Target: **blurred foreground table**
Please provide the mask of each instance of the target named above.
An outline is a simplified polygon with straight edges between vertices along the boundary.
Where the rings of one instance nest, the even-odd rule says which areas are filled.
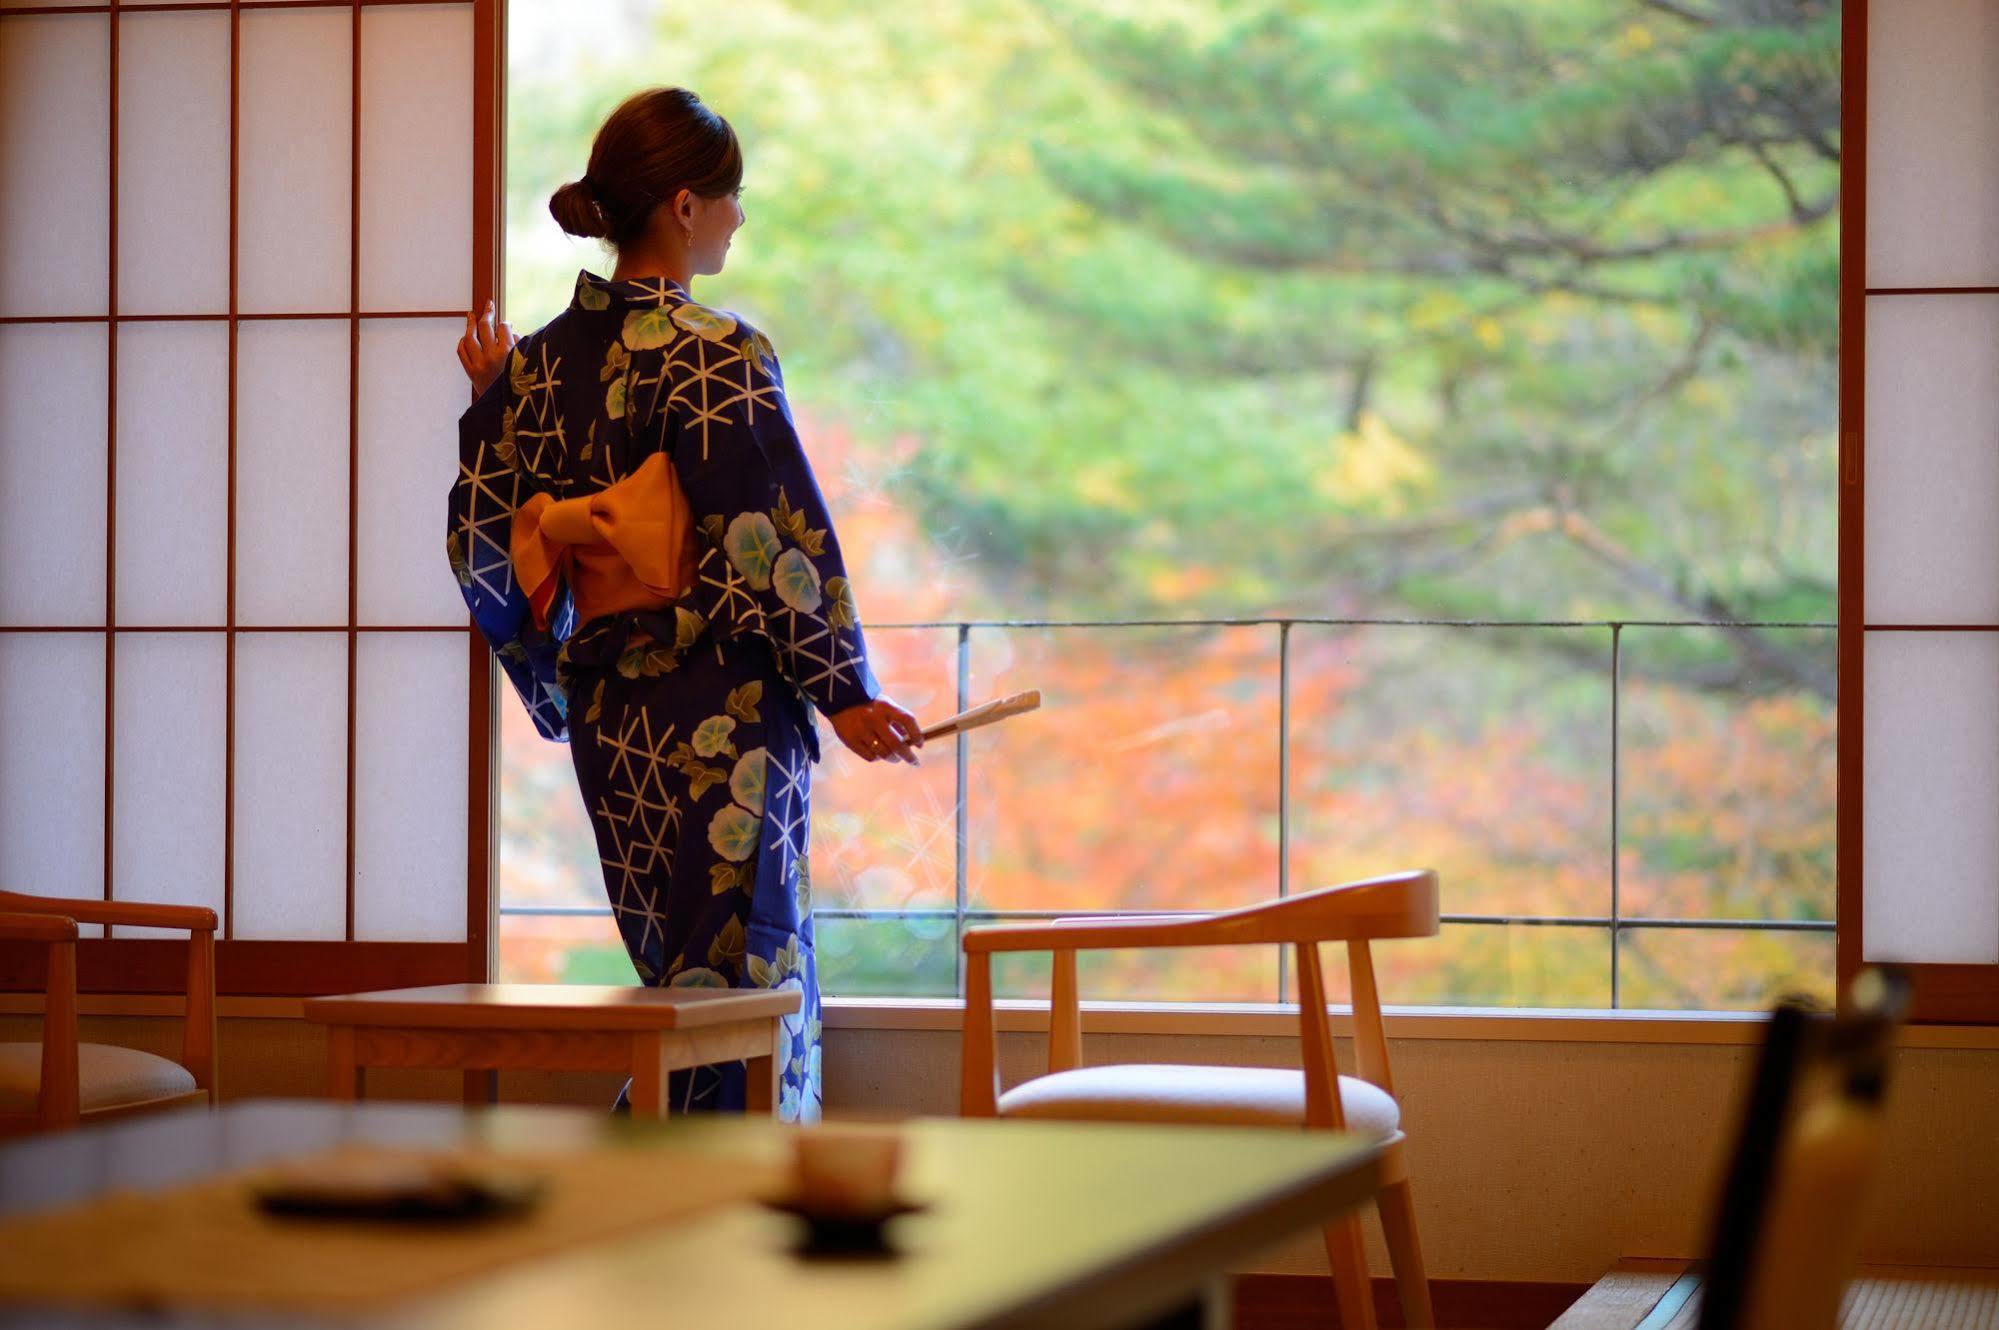
[[[631,1077],[630,1104],[635,1115],[664,1116],[668,1077],[673,1071],[740,1059],[748,1062],[747,1105],[752,1112],[775,1113],[777,1061],[785,1045],[782,1017],[799,1011],[803,997],[798,989],[720,989],[577,985],[451,984],[306,999],[305,1019],[328,1026],[329,1098],[359,1099],[366,1067],[437,1068],[477,1071],[512,1069],[621,1072]]]
[[[96,1327],[361,1325],[429,1330],[544,1330],[552,1326],[788,1324],[819,1330],[999,1330],[1012,1327],[1125,1328],[1188,1306],[1217,1287],[1223,1273],[1278,1241],[1367,1201],[1376,1191],[1376,1148],[1364,1139],[1323,1132],[922,1119],[905,1123],[906,1193],[929,1208],[894,1222],[896,1257],[812,1259],[794,1253],[795,1221],[745,1200],[507,1265],[362,1314],[316,1315],[153,1305],[126,1311],[0,1305],[0,1327]],[[447,1105],[248,1102],[114,1123],[0,1147],[0,1223],[77,1206],[121,1189],[164,1190],[343,1145],[460,1148],[529,1155],[601,1149],[605,1144],[739,1160],[752,1173],[787,1159],[792,1129],[756,1118],[621,1121],[591,1110],[524,1108],[469,1110]]]

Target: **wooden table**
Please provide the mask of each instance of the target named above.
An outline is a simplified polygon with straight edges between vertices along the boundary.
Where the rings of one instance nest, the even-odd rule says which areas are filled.
[[[451,1287],[364,1324],[401,1330],[544,1330],[551,1326],[711,1326],[743,1323],[828,1330],[1011,1330],[1027,1326],[1112,1330],[1185,1306],[1268,1246],[1365,1202],[1376,1188],[1377,1147],[1358,1136],[1285,1130],[921,1119],[905,1124],[910,1194],[929,1200],[929,1210],[897,1221],[897,1260],[805,1260],[792,1252],[793,1221],[747,1202],[520,1265]],[[547,1149],[588,1145],[612,1134],[753,1158],[782,1159],[793,1131],[765,1119],[680,1117],[663,1123],[616,1119],[588,1109],[512,1108],[470,1111],[447,1105],[251,1102],[155,1115],[0,1147],[0,1215],[50,1209],[123,1187],[158,1188],[354,1141]],[[117,1330],[212,1322],[195,1313],[142,1309],[62,1319],[61,1324]],[[50,1309],[0,1308],[3,1330],[49,1325]],[[280,1320],[252,1315],[227,1321],[232,1327],[276,1327]]]
[[[775,1112],[779,1059],[786,1055],[781,1017],[799,1011],[803,997],[797,989],[717,989],[566,985],[454,984],[307,999],[303,1005],[305,1018],[328,1026],[328,1094],[335,1100],[359,1099],[366,1067],[623,1071],[631,1077],[630,1102],[633,1113],[655,1118],[666,1114],[668,1074],[673,1071],[741,1059],[748,1060],[747,1105],[753,1112]]]

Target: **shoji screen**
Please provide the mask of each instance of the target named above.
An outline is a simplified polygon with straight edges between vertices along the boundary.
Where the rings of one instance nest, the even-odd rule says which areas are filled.
[[[497,290],[498,38],[495,2],[29,4],[0,0],[0,659],[0,882],[26,892],[209,904],[224,917],[220,978],[226,991],[283,993],[484,976],[488,897],[488,666],[441,553],[444,496],[455,471],[455,420],[469,392],[451,350],[467,307]],[[117,932],[87,945],[82,961],[90,985],[142,991],[179,982],[174,944]],[[27,962],[9,954],[0,979],[20,981]]]
[[[1842,389],[1843,442],[1841,687],[1841,958],[1844,971],[1871,959],[1915,963],[1919,1015],[1929,1019],[1999,1019],[1999,155],[1992,150],[1999,117],[1999,0],[1875,0],[1848,10]]]

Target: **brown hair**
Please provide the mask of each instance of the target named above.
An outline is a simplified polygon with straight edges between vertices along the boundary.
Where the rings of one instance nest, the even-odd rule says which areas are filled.
[[[642,234],[655,207],[672,200],[683,187],[704,198],[718,198],[736,191],[742,180],[742,156],[737,138],[730,124],[685,88],[654,88],[632,95],[614,110],[596,134],[584,178],[561,186],[549,200],[550,213],[564,231],[576,236],[606,238],[615,246],[624,246]]]

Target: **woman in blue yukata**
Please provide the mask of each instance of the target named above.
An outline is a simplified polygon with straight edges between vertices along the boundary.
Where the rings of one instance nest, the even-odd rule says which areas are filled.
[[[819,1115],[821,1024],[809,899],[808,840],[810,765],[819,755],[810,707],[827,715],[838,738],[863,759],[913,761],[921,739],[915,719],[883,696],[869,665],[853,591],[822,496],[796,434],[771,341],[739,317],[694,302],[691,278],[719,272],[740,225],[741,150],[731,126],[685,89],[653,89],[624,101],[598,131],[584,177],[557,190],[549,209],[567,233],[605,239],[617,254],[610,279],[582,271],[566,311],[523,339],[475,310],[458,354],[479,395],[460,421],[460,469],[449,500],[448,555],[475,618],[544,736],[567,742],[594,830],[615,920],[641,981],[653,986],[798,987],[805,997],[778,1070],[780,1116],[806,1122]],[[743,1063],[674,1075],[673,1108],[740,1109],[745,1099]]]

